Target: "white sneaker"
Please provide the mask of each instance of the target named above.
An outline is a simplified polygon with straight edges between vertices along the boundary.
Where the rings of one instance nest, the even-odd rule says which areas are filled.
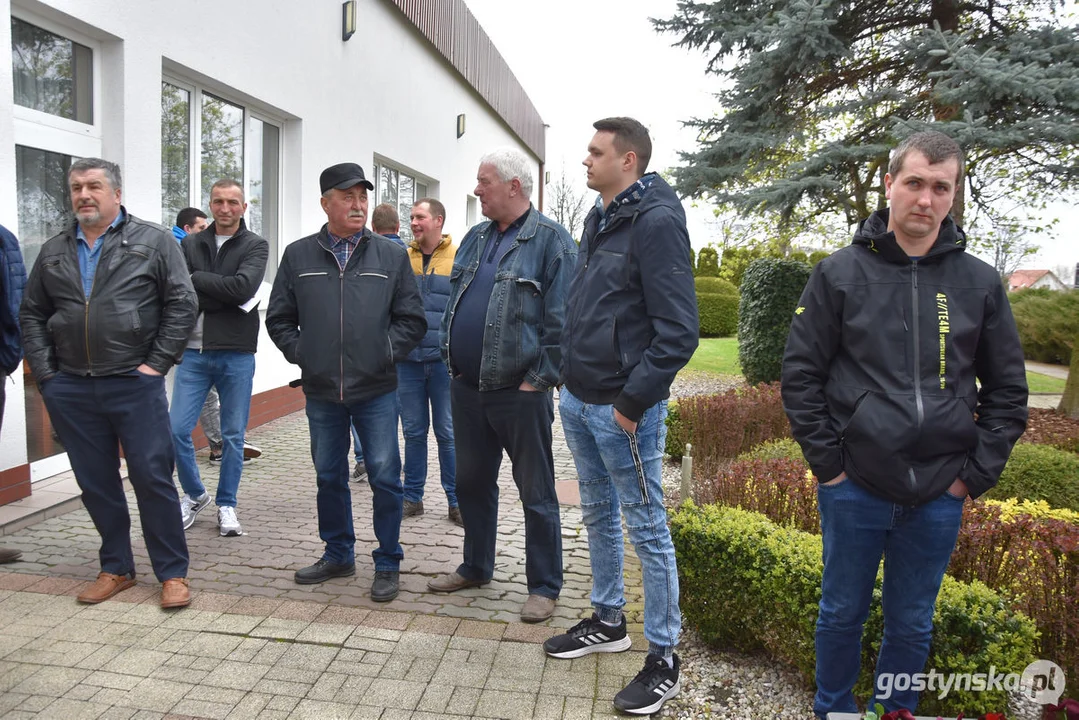
[[[205,492],[198,498],[192,498],[189,494],[184,494],[180,499],[183,529],[186,530],[192,526],[198,513],[208,505],[211,499],[209,493]]]
[[[237,518],[235,508],[230,506],[218,506],[218,522],[220,535],[223,537],[237,536],[242,535],[242,528]]]

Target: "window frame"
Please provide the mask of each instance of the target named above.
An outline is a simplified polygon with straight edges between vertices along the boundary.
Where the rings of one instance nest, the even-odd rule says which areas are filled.
[[[438,181],[405,165],[394,161],[380,154],[374,154],[371,177],[375,186],[374,197],[370,205],[370,211],[383,202],[382,196],[381,169],[385,168],[397,173],[398,179],[396,186],[399,195],[400,189],[400,176],[404,175],[411,178],[413,182],[413,203],[423,197],[429,197],[438,199]],[[409,216],[402,216],[400,202],[395,203],[398,210],[398,216],[400,223],[400,235],[407,244],[412,238]],[[420,185],[426,189],[424,193],[419,192]]]

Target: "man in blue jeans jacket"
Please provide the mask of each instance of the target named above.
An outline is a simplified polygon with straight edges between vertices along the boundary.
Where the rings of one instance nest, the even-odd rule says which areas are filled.
[[[553,422],[552,388],[558,383],[559,343],[565,312],[566,291],[577,249],[565,228],[538,212],[531,204],[532,170],[528,158],[517,150],[503,150],[481,158],[475,192],[487,221],[472,228],[461,242],[450,277],[450,295],[440,330],[441,349],[451,374],[451,405],[457,460],[457,493],[465,534],[462,563],[456,570],[431,580],[427,586],[435,592],[449,592],[490,583],[494,569],[498,508],[498,474],[504,448],[509,456],[524,509],[528,598],[520,614],[524,622],[539,622],[551,616],[563,582],[562,552],[559,507],[555,492],[551,426]]]
[[[586,220],[576,269],[570,289],[566,322],[561,339],[563,389],[560,394],[560,415],[579,478],[583,522],[587,528],[593,581],[591,617],[544,643],[545,652],[556,658],[575,658],[594,652],[617,652],[630,648],[624,612],[622,516],[641,564],[644,596],[644,634],[649,646],[644,668],[613,700],[619,711],[651,715],[679,691],[679,659],[675,653],[681,620],[674,548],[668,528],[661,482],[669,388],[679,370],[689,361],[698,343],[699,323],[684,210],[674,192],[657,173],[646,173],[652,146],[645,126],[630,118],[609,118],[593,123],[596,130],[585,159],[589,187],[600,194]]]
[[[953,139],[930,130],[912,135],[894,150],[884,182],[889,205],[860,223],[852,243],[817,264],[795,310],[781,374],[783,400],[791,427],[816,478],[823,546],[822,590],[816,629],[816,714],[823,718],[831,712],[857,712],[852,690],[860,672],[862,634],[882,556],[884,630],[875,670],[880,703],[889,711],[916,709],[919,693],[906,683],[902,692],[886,693],[896,678],[921,673],[928,657],[936,598],[957,538],[966,496],[977,497],[994,486],[1027,420],[1025,364],[1008,298],[994,268],[966,253],[966,236],[948,215],[963,178],[963,154]]]

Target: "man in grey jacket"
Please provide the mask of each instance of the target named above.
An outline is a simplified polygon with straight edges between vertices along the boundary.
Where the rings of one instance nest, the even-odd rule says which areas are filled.
[[[82,492],[83,502],[103,540],[100,552],[101,571],[96,581],[78,596],[79,602],[98,603],[135,584],[135,568],[130,539],[130,518],[120,473],[119,446],[124,448],[128,475],[137,499],[147,549],[157,578],[163,583],[161,605],[166,608],[186,606],[190,601],[187,578],[188,553],[181,522],[179,500],[172,481],[174,458],[163,375],[178,362],[196,319],[197,301],[180,248],[166,229],[131,216],[121,205],[120,169],[115,163],[90,157],[72,164],[68,177],[75,222],[43,245],[30,276],[20,314],[25,355]]]

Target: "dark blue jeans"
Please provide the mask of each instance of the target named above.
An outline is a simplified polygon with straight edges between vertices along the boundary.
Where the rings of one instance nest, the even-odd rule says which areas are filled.
[[[452,416],[450,405],[450,378],[445,364],[440,361],[426,362],[402,362],[397,365],[399,406],[405,446],[404,475],[404,499],[413,502],[422,501],[427,476],[428,454],[427,440],[429,427],[433,424],[438,451],[441,484],[446,494],[449,507],[458,507],[455,487],[456,465]]]
[[[821,518],[824,570],[816,633],[816,692],[813,709],[819,717],[831,712],[857,712],[852,690],[860,671],[862,634],[880,561],[884,557],[882,600],[884,616],[883,638],[875,673],[913,674],[922,672],[928,656],[935,603],[945,571],[955,546],[965,501],[947,493],[919,507],[900,506],[880,498],[848,478],[833,486],[818,486],[818,501]],[[919,693],[907,690],[878,701],[889,711],[904,708],[915,711]]]
[[[391,392],[367,401],[345,404],[307,398],[306,406],[311,442],[311,450],[317,478],[317,505],[320,537],[325,544],[324,558],[338,565],[354,561],[355,536],[349,478],[350,425],[355,426],[363,447],[373,499],[372,524],[379,545],[372,554],[376,571],[397,571],[404,554],[399,539],[402,508],[401,464],[397,438],[396,393]]]
[[[132,371],[121,376],[83,377],[58,372],[40,388],[54,428],[66,450],[86,508],[101,538],[100,561],[102,571],[119,575],[136,572],[130,538],[131,519],[121,477],[119,447],[123,446],[129,479],[137,500],[142,530],[153,569],[159,581],[187,576],[189,559],[176,490],[172,478],[174,462],[164,378]]]
[[[558,500],[555,492],[552,445],[553,401],[551,392],[525,392],[514,388],[483,392],[459,380],[452,380],[451,385],[452,416],[458,453],[457,496],[465,530],[463,561],[457,570],[464,578],[487,581],[493,576],[498,519],[498,475],[504,448],[511,461],[513,475],[524,509],[526,556],[526,576],[529,593],[557,599],[563,583],[562,549]]]

